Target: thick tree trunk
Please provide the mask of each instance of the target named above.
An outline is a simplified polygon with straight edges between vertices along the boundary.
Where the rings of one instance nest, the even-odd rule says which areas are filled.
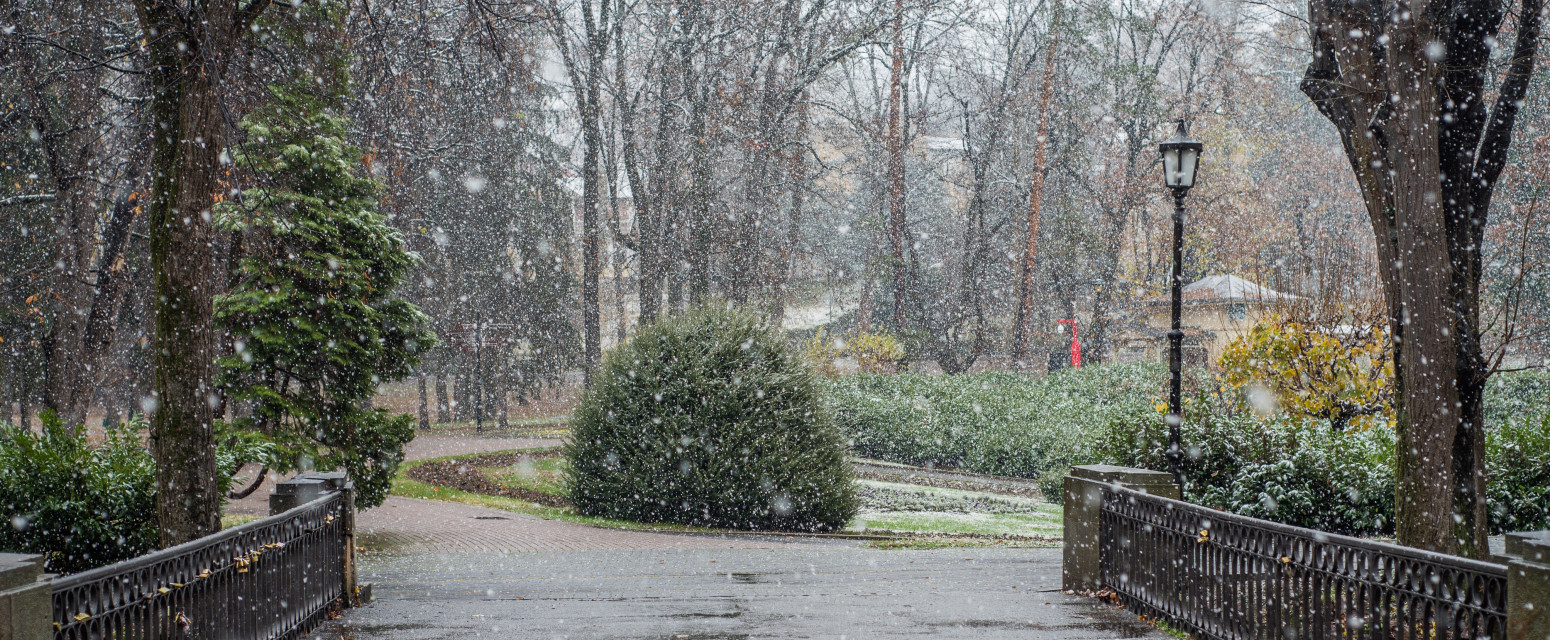
[[[166,35],[150,40],[153,127],[152,186],[149,204],[150,255],[154,274],[155,309],[153,394],[156,408],[151,417],[151,448],[157,463],[157,507],[162,546],[171,546],[219,531],[220,504],[213,434],[214,407],[218,404],[215,385],[215,336],[212,317],[215,231],[211,220],[215,196],[225,190],[216,180],[223,166],[227,122],[221,88],[226,64],[248,25],[268,4],[258,1],[239,11],[235,0],[209,2],[194,18],[171,3],[142,0],[138,9],[144,31]]]
[[[1411,88],[1404,99],[1393,103],[1393,115],[1384,130],[1388,149],[1386,166],[1406,168],[1393,172],[1393,232],[1403,263],[1397,287],[1391,288],[1401,302],[1402,339],[1396,346],[1397,358],[1404,363],[1404,384],[1396,410],[1401,427],[1396,448],[1396,536],[1407,545],[1455,553],[1459,544],[1453,532],[1452,444],[1458,424],[1459,397],[1453,363],[1452,311],[1447,307],[1450,272],[1438,176],[1436,64],[1428,61],[1424,53],[1433,30],[1419,25],[1411,29],[1397,29],[1390,33],[1388,86]]]
[[[1489,66],[1491,43],[1500,27],[1503,7],[1496,4],[1441,0],[1423,9],[1402,2],[1373,14],[1360,6],[1316,0],[1309,3],[1315,55],[1306,72],[1302,88],[1338,130],[1368,210],[1378,247],[1396,354],[1396,408],[1398,417],[1396,531],[1401,544],[1476,557],[1486,556],[1483,459],[1482,390],[1489,372],[1479,349],[1479,255],[1492,192],[1510,144],[1515,115],[1531,74],[1542,12],[1539,0],[1526,0],[1521,4],[1518,40],[1509,72],[1502,77],[1497,106],[1487,115],[1481,91]]]

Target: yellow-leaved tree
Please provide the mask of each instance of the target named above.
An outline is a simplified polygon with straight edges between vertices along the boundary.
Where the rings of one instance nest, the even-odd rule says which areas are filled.
[[[1218,363],[1223,372],[1223,383],[1240,390],[1258,384],[1274,394],[1278,409],[1287,414],[1329,420],[1333,429],[1362,428],[1393,423],[1393,364],[1385,321],[1377,313],[1314,313],[1307,310],[1289,309],[1268,316],[1227,346]]]

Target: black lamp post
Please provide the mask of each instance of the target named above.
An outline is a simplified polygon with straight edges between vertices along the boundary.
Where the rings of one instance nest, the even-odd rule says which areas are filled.
[[[1165,185],[1171,190],[1174,200],[1173,227],[1173,261],[1171,291],[1171,328],[1168,334],[1170,354],[1170,384],[1167,422],[1169,430],[1169,444],[1167,452],[1169,470],[1177,484],[1182,488],[1182,480],[1180,467],[1182,456],[1180,437],[1182,422],[1181,391],[1182,349],[1183,334],[1181,324],[1182,290],[1183,286],[1182,257],[1184,205],[1186,194],[1194,185],[1202,144],[1188,137],[1184,120],[1180,119],[1174,136],[1159,144],[1159,149],[1164,169]]]

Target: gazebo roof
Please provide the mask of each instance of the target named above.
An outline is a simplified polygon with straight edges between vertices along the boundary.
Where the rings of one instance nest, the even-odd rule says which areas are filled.
[[[1213,303],[1261,303],[1284,302],[1303,300],[1300,296],[1279,292],[1232,275],[1216,275],[1206,277],[1182,288],[1183,301],[1188,304]],[[1166,298],[1152,300],[1150,304],[1167,304],[1171,301]]]

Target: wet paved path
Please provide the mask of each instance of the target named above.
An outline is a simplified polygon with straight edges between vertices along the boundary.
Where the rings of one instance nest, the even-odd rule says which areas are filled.
[[[1030,639],[1167,638],[1128,614],[1058,592],[1060,549],[958,549],[919,551],[875,551],[850,542],[779,541],[770,548],[577,551],[522,553],[444,553],[385,556],[364,560],[361,577],[374,582],[377,601],[327,625],[330,638],[419,640],[460,638],[679,639],[688,640],[778,638],[1017,638]]]
[[[371,550],[360,558],[361,580],[374,583],[376,602],[323,625],[314,634],[326,638],[415,640],[481,638],[653,639],[675,640],[821,638],[1023,638],[1027,639],[1166,638],[1131,615],[1058,592],[1060,549],[874,550],[856,542],[805,538],[685,535],[605,529],[455,503],[392,497],[381,507],[360,513],[356,526]],[[433,436],[415,440],[405,454],[410,459],[551,445],[553,440]],[[229,507],[229,512],[263,514],[268,488]]]
[[[580,550],[727,548],[769,548],[772,543],[759,539],[739,536],[724,541],[715,538],[600,528],[487,508],[437,501],[390,497],[382,507],[359,513],[356,524],[363,544],[373,554],[434,553],[496,553]]]

